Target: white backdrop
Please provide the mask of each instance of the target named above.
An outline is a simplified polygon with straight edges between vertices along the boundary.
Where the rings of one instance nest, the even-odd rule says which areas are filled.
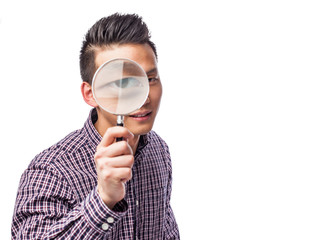
[[[172,204],[178,221],[182,239],[267,239],[334,239],[335,211],[335,166],[334,159],[335,132],[334,95],[335,33],[335,8],[332,1],[315,0],[307,1],[290,0],[272,1],[261,0],[209,1],[47,1],[1,0],[0,10],[1,162],[1,220],[0,231],[1,239],[10,239],[10,225],[20,176],[35,155],[56,142],[72,131],[82,127],[90,109],[81,98],[78,56],[84,34],[95,21],[114,12],[137,13],[142,16],[151,30],[153,39],[158,49],[160,74],[165,88],[159,115],[154,128],[169,144],[173,160],[174,178]]]

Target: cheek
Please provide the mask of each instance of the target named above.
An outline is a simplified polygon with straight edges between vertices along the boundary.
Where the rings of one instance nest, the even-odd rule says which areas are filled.
[[[106,122],[109,126],[113,126],[116,125],[117,117],[116,115],[109,113],[105,111],[102,114]]]
[[[152,105],[157,106],[159,106],[162,95],[162,85],[160,84],[156,86],[152,86],[150,89],[149,98],[152,104]]]

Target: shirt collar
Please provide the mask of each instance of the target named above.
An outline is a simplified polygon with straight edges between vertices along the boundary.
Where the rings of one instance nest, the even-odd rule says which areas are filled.
[[[101,141],[102,140],[102,136],[99,134],[94,125],[98,118],[98,116],[97,112],[95,108],[93,108],[90,112],[89,116],[84,125],[84,130],[90,143],[93,147],[95,149]],[[143,148],[148,144],[149,140],[147,134],[143,135],[141,135],[138,146],[136,151],[136,155],[137,154],[142,151]]]
[[[93,108],[90,112],[90,113],[84,125],[84,130],[88,139],[90,143],[93,147],[95,149],[102,139],[102,137],[98,132],[94,126],[94,124],[97,120],[98,118],[97,113],[95,108]]]

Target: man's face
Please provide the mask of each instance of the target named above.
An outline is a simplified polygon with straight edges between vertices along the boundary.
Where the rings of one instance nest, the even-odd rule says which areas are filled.
[[[147,74],[150,87],[148,98],[144,104],[140,109],[135,111],[124,118],[124,125],[135,135],[142,135],[148,133],[152,128],[156,115],[158,111],[162,94],[162,87],[159,76],[156,57],[151,47],[147,44],[123,44],[121,45],[112,45],[107,48],[97,50],[96,53],[95,63],[97,67],[99,67],[108,60],[116,58],[128,58],[138,63],[144,70]],[[116,116],[105,111],[98,107],[97,110],[99,119],[96,127],[101,130],[105,130],[110,127],[116,125]]]

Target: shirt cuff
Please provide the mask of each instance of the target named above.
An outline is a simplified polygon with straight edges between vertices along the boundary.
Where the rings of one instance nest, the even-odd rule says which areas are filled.
[[[97,191],[97,187],[95,187],[87,197],[84,203],[84,215],[90,225],[98,231],[101,232],[105,232],[110,231],[113,227],[126,213],[128,209],[128,205],[126,201],[122,200],[116,204],[112,211],[105,205]]]

